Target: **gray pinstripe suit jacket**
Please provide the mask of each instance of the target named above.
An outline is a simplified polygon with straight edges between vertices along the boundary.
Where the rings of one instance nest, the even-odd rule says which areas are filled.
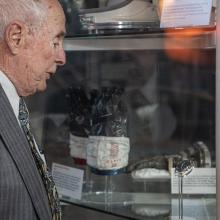
[[[15,116],[11,106],[0,84],[0,220],[51,220],[51,214],[46,193],[40,176],[31,153],[30,148],[25,136],[20,127]]]

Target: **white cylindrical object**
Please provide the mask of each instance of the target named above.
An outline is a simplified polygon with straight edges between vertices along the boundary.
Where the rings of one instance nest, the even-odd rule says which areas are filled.
[[[129,154],[130,149],[129,138],[125,137],[117,137],[95,136],[91,136],[90,135],[89,140],[87,147],[87,164],[90,166],[99,170],[113,170],[122,168],[126,166],[127,166],[128,162]]]

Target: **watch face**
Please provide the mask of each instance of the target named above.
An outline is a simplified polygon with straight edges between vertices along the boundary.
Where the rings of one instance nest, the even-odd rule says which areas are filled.
[[[190,160],[184,160],[182,161],[177,165],[175,169],[175,173],[179,174],[177,175],[184,177],[182,176],[186,176],[193,170],[194,166],[193,162]]]

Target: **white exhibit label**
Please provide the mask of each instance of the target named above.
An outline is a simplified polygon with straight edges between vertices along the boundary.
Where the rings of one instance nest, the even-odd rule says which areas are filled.
[[[196,26],[209,25],[211,15],[212,1],[213,0],[198,0],[194,1],[190,0],[164,0],[163,3],[161,16],[160,27],[162,28],[177,27]]]
[[[83,179],[84,171],[82,170],[70,167],[55,163],[53,163],[52,166],[52,175],[57,188],[58,193],[60,197],[63,197],[77,199],[81,199],[82,191]]]
[[[191,173],[187,176],[183,176],[183,194],[216,194],[216,169],[214,168],[194,168]],[[171,193],[176,194],[179,192],[179,178],[177,174],[176,175],[175,170],[173,167],[171,174]]]

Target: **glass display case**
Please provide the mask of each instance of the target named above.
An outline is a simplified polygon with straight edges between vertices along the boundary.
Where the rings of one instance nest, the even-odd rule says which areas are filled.
[[[66,52],[67,62],[65,66],[61,67],[55,77],[48,82],[48,88],[45,93],[36,95],[27,101],[31,109],[32,125],[35,129],[35,135],[39,145],[43,146],[47,161],[52,170],[60,195],[61,201],[67,203],[104,212],[127,219],[167,219],[212,220],[216,219],[216,120],[216,28],[215,21],[211,20],[210,25],[178,28],[161,28],[156,20],[141,25],[136,22],[132,25],[126,21],[121,29],[110,21],[107,25],[92,23],[91,27],[81,22],[81,32],[74,30],[74,34],[68,31],[64,43],[64,48]],[[84,8],[80,13],[79,20],[87,13]],[[157,16],[161,15],[157,7]],[[152,4],[159,1],[148,1]],[[93,8],[89,13],[95,13]],[[72,30],[68,25],[66,30]]]

